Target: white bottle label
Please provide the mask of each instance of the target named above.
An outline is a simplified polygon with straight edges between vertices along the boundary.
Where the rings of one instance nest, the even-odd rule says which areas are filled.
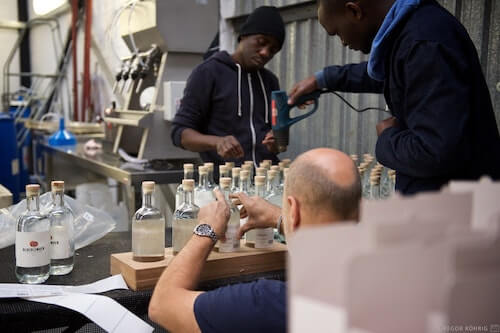
[[[273,228],[265,228],[261,229],[255,229],[255,248],[267,248],[272,247],[273,244],[274,232]]]
[[[236,235],[239,229],[239,226],[234,224],[228,224],[227,227],[225,234],[225,240],[219,242],[219,252],[232,252],[238,249],[240,244],[238,238],[237,240]]]
[[[15,248],[16,256],[16,266],[28,268],[49,265],[50,261],[50,231],[42,232],[21,232],[17,231],[16,234]]]
[[[67,226],[52,226],[50,232],[50,239],[51,259],[65,259],[71,257],[72,255],[70,247],[70,241]]]

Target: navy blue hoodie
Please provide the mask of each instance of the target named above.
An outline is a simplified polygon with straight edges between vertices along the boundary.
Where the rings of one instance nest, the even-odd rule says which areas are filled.
[[[271,129],[271,91],[280,89],[277,77],[267,69],[262,69],[251,73],[243,70],[231,57],[227,52],[223,51],[215,54],[195,68],[188,79],[180,107],[173,121],[172,140],[175,145],[181,147],[181,134],[184,129],[190,128],[207,135],[223,136],[232,135],[237,139],[243,148],[245,155],[242,159],[234,160],[238,166],[245,160],[253,160],[256,164],[265,159],[271,159],[275,164],[278,160],[276,155],[268,151],[266,147],[261,143],[265,136]],[[215,150],[199,153],[204,162],[225,163]]]
[[[391,45],[385,61],[386,77],[384,82],[374,80],[368,76],[366,63],[327,67],[323,71],[324,81],[328,89],[351,92],[383,92],[387,103],[393,115],[397,118],[398,126],[384,130],[378,138],[376,146],[376,158],[384,165],[397,171],[396,189],[405,194],[438,189],[452,179],[476,179],[484,174],[496,179],[500,179],[500,138],[487,85],[483,75],[476,49],[465,29],[457,19],[433,0],[425,0],[398,28],[392,35]]]

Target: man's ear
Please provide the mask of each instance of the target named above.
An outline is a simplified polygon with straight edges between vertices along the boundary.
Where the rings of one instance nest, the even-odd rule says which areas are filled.
[[[290,208],[289,212],[290,222],[291,231],[294,232],[299,228],[301,223],[300,204],[298,200],[294,197],[292,196],[288,196],[287,200]]]
[[[345,10],[349,19],[354,19],[358,21],[362,19],[363,17],[363,11],[359,5],[357,3],[353,2],[346,2],[345,5]]]

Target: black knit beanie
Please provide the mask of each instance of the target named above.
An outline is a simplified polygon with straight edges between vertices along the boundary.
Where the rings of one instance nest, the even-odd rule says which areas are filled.
[[[275,37],[278,41],[281,50],[285,37],[285,29],[283,20],[277,8],[273,6],[261,6],[254,10],[248,17],[241,29],[238,39],[238,42],[242,36],[258,34],[269,35]]]

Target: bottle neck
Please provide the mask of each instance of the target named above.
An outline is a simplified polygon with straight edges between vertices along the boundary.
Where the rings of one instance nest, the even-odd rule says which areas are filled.
[[[255,195],[256,195],[263,198],[266,196],[266,189],[265,185],[256,185],[255,188]]]
[[[39,196],[37,195],[33,195],[35,196],[28,196],[26,201],[27,205],[27,209],[28,211],[37,212],[39,211]]]
[[[207,188],[208,186],[208,175],[205,173],[203,173],[199,175],[199,186],[202,188]]]
[[[194,194],[192,190],[189,190],[184,192],[184,205],[194,205]]]
[[[250,190],[249,183],[248,179],[242,179],[240,183],[240,192],[247,193],[249,193],[249,188]]]
[[[231,202],[229,197],[230,193],[230,188],[228,187],[226,188],[222,188],[222,190],[224,197],[226,201],[226,202],[230,203]]]
[[[214,180],[213,171],[210,171],[209,169],[207,177],[207,181],[209,185],[212,184],[212,185],[214,184]]]
[[[234,176],[232,179],[232,187],[233,189],[241,187],[240,186],[240,177],[238,176]]]
[[[64,192],[62,191],[54,191],[56,192],[52,192],[52,196],[54,205],[57,207],[65,206],[64,205]]]
[[[142,207],[147,208],[152,208],[153,206],[153,197],[152,193],[143,193],[143,196]]]
[[[194,179],[194,172],[190,170],[188,171],[184,171],[184,179]]]

